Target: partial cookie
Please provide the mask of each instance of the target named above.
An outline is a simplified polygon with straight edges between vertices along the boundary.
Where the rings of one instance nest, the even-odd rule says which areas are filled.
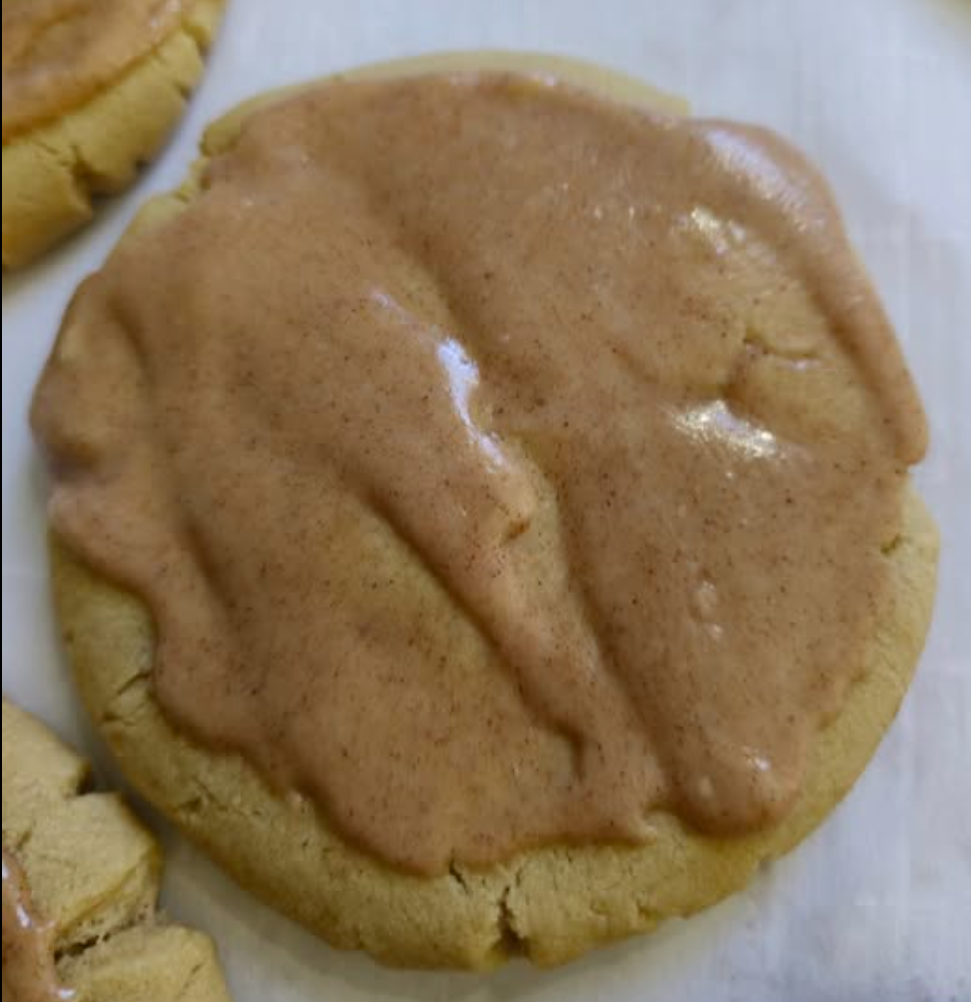
[[[156,1002],[229,1002],[212,941],[202,933],[166,923],[156,911],[162,861],[155,841],[115,793],[88,792],[89,766],[33,717],[4,699],[3,715],[3,845],[23,874],[32,920],[50,932],[59,982],[75,991],[78,1002],[133,1002],[150,999]]]
[[[919,500],[901,477],[899,532],[866,554],[885,570],[886,583],[874,600],[873,625],[859,658],[847,663],[854,676],[838,712],[812,736],[802,787],[781,824],[739,835],[703,834],[667,810],[655,809],[647,816],[641,845],[560,840],[481,867],[459,862],[432,876],[406,872],[355,845],[309,797],[281,795],[249,761],[195,741],[163,715],[156,692],[157,630],[145,602],[110,582],[125,577],[96,571],[105,557],[52,537],[52,570],[57,609],[84,701],[133,782],[244,885],[340,947],[365,949],[384,962],[414,966],[488,967],[519,953],[542,965],[560,963],[600,943],[652,928],[665,917],[691,914],[743,886],[761,862],[788,850],[814,828],[854,783],[896,712],[919,655],[933,599],[937,544],[933,523]],[[156,375],[144,343],[146,325],[131,324],[129,338],[99,342],[83,306],[97,278],[75,300],[53,358],[62,411],[45,399],[34,418],[47,447],[77,457],[79,467],[107,454],[132,423],[124,410],[105,415],[93,392],[84,398],[77,421],[61,420],[94,381],[84,359],[105,358],[91,346],[103,342],[143,366],[111,399],[123,410],[142,400],[142,379]],[[138,261],[156,226],[163,227],[198,200],[210,206],[219,199],[218,170],[233,176],[231,153],[253,104],[214,124],[203,142],[204,158],[179,193],[150,201],[117,252],[120,260]],[[413,594],[443,596],[441,564],[383,560],[407,550],[407,530],[366,522],[359,565],[395,571],[375,580],[374,589],[407,583],[387,617],[392,620]],[[777,346],[754,324],[733,333],[741,341],[731,376],[751,358],[798,373],[811,372],[820,359],[800,344]],[[717,432],[736,435],[751,455],[773,450],[778,442],[726,408],[701,407],[683,415],[689,432],[708,442]],[[443,283],[421,303],[440,322],[435,332],[477,328],[478,314],[447,304]],[[717,254],[738,235],[702,207],[681,221]],[[838,439],[838,418],[860,416],[793,395],[793,411],[803,407]],[[452,350],[454,393],[459,402],[478,374],[474,364]],[[447,593],[442,602],[460,628],[472,635],[481,621]],[[277,155],[300,175],[290,143],[282,143],[239,171],[264,169]],[[198,543],[203,583],[219,582],[219,556]],[[152,561],[152,586],[174,577],[174,562]],[[702,627],[711,594],[700,588],[691,611]],[[256,375],[240,365],[232,391],[243,396]],[[110,523],[122,540],[130,510],[119,504]],[[529,100],[530,83],[512,81],[509,100]],[[471,658],[451,665],[455,677],[470,676],[478,667]],[[388,715],[389,727],[403,726],[408,711],[396,704]],[[406,247],[427,266],[427,246],[417,239]],[[338,666],[349,675],[361,670],[361,661],[350,659]],[[165,483],[137,511],[152,512]],[[101,519],[107,509],[88,497],[89,511]],[[147,453],[134,449],[125,455],[135,467]],[[542,187],[533,204],[543,206],[553,194]],[[639,207],[621,205],[625,219],[635,219]],[[473,406],[461,413],[476,433]],[[638,356],[628,355],[628,372],[637,370]],[[269,588],[256,598],[272,606]],[[163,557],[176,550],[144,548]],[[709,304],[695,299],[699,316]],[[366,205],[388,208],[378,197]],[[488,283],[493,271],[475,275]],[[191,226],[177,229],[188,240]]]
[[[8,100],[8,74],[30,64],[31,50],[7,53],[15,32],[8,31],[7,19],[22,15],[16,4],[4,5],[4,88],[2,254],[4,268],[18,268],[91,219],[93,197],[119,192],[133,181],[138,166],[154,157],[184,109],[188,97],[203,71],[203,59],[218,22],[224,0],[187,0],[181,5],[168,5],[165,16],[174,18],[164,34],[136,47],[134,60],[125,59],[125,53],[103,53],[97,49],[99,7],[66,13],[63,0],[47,0],[35,9],[48,25],[38,34],[56,54],[63,45],[71,54],[86,46],[101,58],[115,57],[100,73],[96,67],[85,67],[87,87],[71,86],[70,76],[51,85],[65,88],[62,103],[40,100],[25,88],[31,107],[19,109],[13,99]],[[68,45],[58,34],[70,30],[70,16],[77,16],[86,27],[76,44]],[[108,8],[125,14],[125,4],[115,3]],[[28,0],[28,12],[37,0]]]

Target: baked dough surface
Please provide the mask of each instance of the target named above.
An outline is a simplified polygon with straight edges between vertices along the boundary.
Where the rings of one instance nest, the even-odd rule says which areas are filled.
[[[176,120],[181,116],[188,97],[203,71],[203,57],[219,20],[224,0],[198,0],[189,6],[182,25],[151,53],[134,63],[112,83],[79,106],[10,140],[2,148],[2,261],[4,269],[21,267],[89,220],[93,214],[92,200],[95,196],[116,193],[131,184],[139,164],[149,161],[158,151]]]
[[[14,853],[25,874],[37,919],[53,923],[58,975],[65,986],[74,990],[76,1002],[177,1002],[230,1002],[212,940],[201,932],[162,922],[156,912],[162,859],[157,844],[116,793],[83,792],[89,779],[89,765],[32,716],[5,700],[2,706],[2,805],[4,846]]]

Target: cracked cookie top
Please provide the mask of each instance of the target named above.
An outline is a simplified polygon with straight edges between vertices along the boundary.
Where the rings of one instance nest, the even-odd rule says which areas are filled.
[[[200,1002],[227,1002],[228,996],[212,941],[202,933],[169,923],[156,909],[161,863],[156,842],[115,793],[92,792],[88,764],[32,716],[4,699],[2,705],[3,764],[2,787],[3,827],[3,997],[6,1002],[48,1002],[110,998],[122,1002],[149,998],[160,1001],[191,998]]]

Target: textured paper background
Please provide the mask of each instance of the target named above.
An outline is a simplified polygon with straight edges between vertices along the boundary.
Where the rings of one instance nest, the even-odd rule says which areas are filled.
[[[91,228],[25,273],[3,281],[3,688],[91,752],[109,776],[112,769],[77,708],[49,617],[43,547],[43,476],[25,427],[29,395],[71,291],[102,259],[142,198],[180,179],[205,121],[256,91],[366,62],[438,49],[500,47],[554,51],[603,62],[685,95],[700,113],[739,117],[775,127],[806,149],[831,179],[851,230],[897,325],[930,413],[934,446],[918,480],[942,526],[944,545],[937,616],[917,681],[870,769],[824,829],[735,898],[687,923],[671,923],[655,936],[608,949],[566,969],[542,974],[518,963],[492,977],[388,972],[361,957],[337,954],[249,899],[170,832],[166,902],[172,914],[206,927],[216,935],[239,1002],[310,1000],[528,1000],[534,1002],[677,1000],[899,1002],[965,1002],[971,998],[971,939],[959,923],[971,916],[971,290],[971,1],[959,0],[709,0],[702,2],[395,0],[232,0],[207,76],[171,145],[132,191],[108,205]]]

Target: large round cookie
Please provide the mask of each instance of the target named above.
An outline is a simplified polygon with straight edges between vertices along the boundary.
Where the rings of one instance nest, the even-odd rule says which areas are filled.
[[[117,192],[131,183],[138,165],[152,158],[183,111],[189,94],[202,74],[204,54],[213,36],[224,0],[195,0],[187,4],[176,29],[147,53],[104,82],[84,100],[38,122],[8,132],[5,124],[2,157],[3,174],[2,257],[4,269],[23,266],[56,242],[88,221],[93,214],[92,198]]]
[[[212,941],[205,934],[160,920],[156,910],[161,864],[158,845],[116,794],[88,792],[89,766],[36,719],[4,699],[2,709],[3,737],[3,843],[25,874],[34,920],[52,924],[58,978],[78,1002],[95,1002],[106,999],[127,1002],[149,998],[162,1002],[229,1002]]]
[[[936,530],[918,498],[908,493],[900,537],[885,552],[891,584],[883,596],[878,629],[869,640],[859,682],[850,691],[839,715],[817,735],[800,798],[783,823],[766,832],[726,839],[698,835],[669,814],[657,812],[649,818],[651,837],[642,846],[550,846],[483,870],[454,865],[444,877],[428,878],[401,873],[348,845],[304,799],[283,800],[239,757],[215,755],[170,728],[152,696],[153,625],[144,606],[88,569],[55,538],[52,547],[53,577],[58,611],[84,700],[133,782],[246,886],[342,948],[362,948],[388,963],[421,966],[487,967],[519,953],[542,965],[564,962],[597,944],[651,928],[666,917],[685,915],[707,906],[742,886],[761,862],[789,850],[827,814],[859,775],[894,715],[917,660],[931,611],[936,557]],[[197,193],[197,172],[176,195],[149,203],[136,226],[149,227],[183,208]],[[247,107],[211,127],[202,146],[205,157],[231,147]]]

